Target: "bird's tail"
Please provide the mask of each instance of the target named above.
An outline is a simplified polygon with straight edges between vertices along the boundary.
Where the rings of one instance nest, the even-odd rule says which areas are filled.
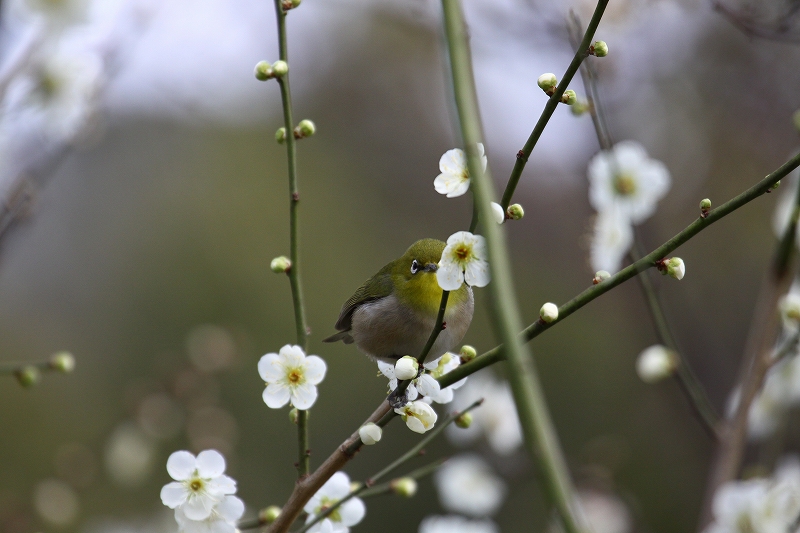
[[[326,338],[321,341],[324,342],[336,342],[342,340],[346,344],[353,344],[354,340],[349,331],[341,331],[337,333]]]

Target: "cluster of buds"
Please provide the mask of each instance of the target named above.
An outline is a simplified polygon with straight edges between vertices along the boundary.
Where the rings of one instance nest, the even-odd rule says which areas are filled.
[[[700,217],[706,219],[709,214],[712,205],[710,199],[705,199],[701,200],[700,204],[700,208],[701,212]]]
[[[502,224],[506,220],[521,220],[524,216],[524,210],[520,204],[512,204],[504,211],[501,205],[495,202],[491,202],[492,214],[495,220],[498,224]]]
[[[588,53],[597,57],[603,57],[607,56],[608,52],[608,48],[607,43],[601,40],[597,40],[589,48]]]
[[[313,136],[316,130],[314,123],[311,120],[305,119],[298,123],[298,124],[293,130],[293,136],[297,140]],[[283,144],[286,139],[286,129],[283,126],[276,131],[275,138],[278,144]]]
[[[280,78],[284,76],[288,73],[289,69],[288,65],[285,61],[279,60],[272,64],[262,60],[257,63],[254,69],[254,74],[257,80],[262,81],[266,81],[273,78]]]
[[[301,0],[282,0],[281,3],[281,7],[284,13],[288,12],[292,9],[296,8],[301,4]]]
[[[680,281],[685,276],[685,265],[682,259],[678,257],[670,257],[672,258],[661,259],[655,263],[656,268],[664,275],[668,275]]]

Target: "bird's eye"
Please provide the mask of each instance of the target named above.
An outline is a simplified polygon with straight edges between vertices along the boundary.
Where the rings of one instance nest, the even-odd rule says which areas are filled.
[[[412,274],[415,274],[419,271],[421,267],[417,260],[413,260],[411,265],[411,269],[410,269]]]

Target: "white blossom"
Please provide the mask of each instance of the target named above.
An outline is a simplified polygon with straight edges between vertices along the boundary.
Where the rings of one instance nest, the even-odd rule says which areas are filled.
[[[606,210],[599,212],[595,220],[593,234],[590,249],[590,261],[593,270],[597,271],[601,270],[611,272],[617,272],[620,268],[623,259],[630,249],[634,239],[633,230],[630,222],[621,212],[619,208],[611,208]]]
[[[421,394],[428,397],[437,396],[440,392],[440,387],[437,381],[431,375],[423,373],[412,380],[406,390],[406,398],[410,401],[417,400]],[[389,388],[392,392],[397,388],[398,380],[395,366],[381,361],[376,361],[380,372],[389,379]]]
[[[435,178],[434,183],[435,190],[440,194],[444,194],[449,198],[460,196],[466,193],[469,188],[470,183],[470,179],[466,155],[464,151],[456,148],[448,151],[440,158],[439,167],[441,173]],[[478,142],[477,147],[481,160],[483,171],[485,171],[487,166],[487,159],[484,153],[484,145]]]
[[[334,474],[311,498],[303,509],[308,513],[307,524],[319,515],[350,494],[351,490],[349,477],[341,471]],[[344,503],[327,517],[310,528],[307,533],[349,533],[349,528],[359,523],[365,515],[366,509],[362,499],[355,497]]]
[[[505,456],[510,454],[522,444],[522,434],[515,405],[508,383],[495,378],[491,371],[482,371],[471,376],[468,383],[456,392],[452,408],[461,412],[477,400],[484,399],[481,407],[470,412],[473,416],[473,423],[466,429],[450,425],[445,430],[450,441],[457,445],[467,445],[484,436],[495,453]]]
[[[444,290],[453,291],[459,289],[464,281],[471,286],[483,287],[489,283],[490,279],[489,265],[487,261],[488,255],[485,238],[466,231],[461,231],[451,235],[448,239],[436,272],[438,284]]]
[[[371,422],[359,427],[359,436],[362,442],[366,445],[372,445],[376,443],[381,440],[382,434],[382,429],[377,425]]]
[[[429,372],[431,377],[437,379],[457,368],[461,363],[460,357],[451,353],[447,352],[440,357],[424,364],[424,368]],[[433,394],[424,396],[426,401],[429,397],[431,401],[441,404],[448,404],[454,399],[454,390],[463,386],[466,382],[468,378],[464,378],[447,387],[439,390]]]
[[[188,518],[181,506],[175,510],[175,518],[179,526],[179,533],[236,533],[236,524],[239,519],[243,515],[245,507],[243,502],[235,496],[229,495],[224,497],[221,501],[214,506],[209,516],[202,520],[193,520]]]
[[[317,397],[317,386],[323,379],[326,372],[326,364],[321,358],[315,355],[306,356],[300,346],[286,345],[280,349],[279,354],[269,353],[263,356],[258,363],[258,372],[267,385],[262,398],[269,408],[280,408],[290,402],[296,409],[307,410],[313,405]]]
[[[417,433],[424,433],[433,428],[438,418],[436,412],[426,403],[422,401],[411,401],[401,408],[394,409],[396,413],[401,415],[408,428]]]
[[[669,172],[663,163],[649,158],[645,150],[639,143],[632,141],[624,141],[615,145],[610,152],[602,151],[589,162],[588,173],[590,187],[589,194],[590,202],[599,214],[614,208],[618,209],[621,215],[634,224],[639,224],[651,216],[655,211],[657,202],[669,191],[671,180]]]
[[[491,202],[491,207],[492,215],[497,224],[503,224],[506,218],[506,213],[503,209],[501,205],[495,202]]]
[[[502,479],[496,475],[488,463],[476,454],[465,454],[453,458],[444,463],[434,474],[434,480],[441,504],[446,510],[465,514],[474,517],[481,517],[493,515],[501,506],[507,491],[506,485]]]
[[[236,492],[236,484],[234,480],[224,474],[225,468],[225,461],[222,455],[215,450],[207,450],[202,452],[196,457],[188,451],[178,451],[171,454],[167,462],[167,471],[175,481],[164,486],[161,491],[161,497],[163,504],[172,509],[180,508],[185,517],[190,520],[205,520],[211,516],[216,505],[220,503],[225,497]]]
[[[420,524],[418,533],[500,533],[499,527],[492,521],[487,519],[479,520],[470,520],[461,516],[455,515],[448,515],[446,516],[430,516],[424,519]]]

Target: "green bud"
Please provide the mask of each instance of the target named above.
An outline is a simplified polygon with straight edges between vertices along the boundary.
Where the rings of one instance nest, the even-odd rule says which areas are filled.
[[[292,7],[294,8],[298,7],[301,3],[301,0],[291,0]]]
[[[395,479],[390,482],[390,487],[393,492],[401,497],[410,498],[416,494],[417,490],[417,481],[410,477],[404,477]]]
[[[465,363],[471,361],[477,357],[477,351],[473,346],[469,345],[465,345],[461,347],[460,354],[461,361]]]
[[[301,4],[301,0],[282,0],[281,2],[281,6],[284,12],[286,12],[297,7]]]
[[[286,137],[286,130],[283,126],[276,131],[275,138],[278,144],[284,144]]]
[[[557,85],[557,79],[554,73],[546,73],[539,76],[537,82],[538,86],[548,95],[552,95],[553,91]]]
[[[40,377],[40,372],[38,368],[34,366],[24,366],[15,373],[15,375],[20,385],[26,388],[31,387],[39,381]]]
[[[473,417],[471,413],[467,412],[460,415],[456,418],[454,422],[456,426],[460,428],[465,429],[470,427],[473,421]]]
[[[701,200],[700,205],[700,209],[704,210],[708,210],[711,209],[712,204],[710,200],[706,198],[706,199]]]
[[[793,114],[793,122],[795,127],[799,132],[800,130],[800,109]]]
[[[577,99],[577,95],[576,95],[575,91],[570,89],[565,91],[562,96],[561,101],[563,103],[570,106],[576,103]]]
[[[299,413],[297,408],[292,408],[289,412],[289,418],[292,423],[296,425],[298,422]]]
[[[266,508],[260,510],[258,514],[259,522],[263,524],[271,524],[277,519],[281,512],[281,508],[273,505]]]
[[[551,323],[555,321],[558,317],[559,313],[558,308],[554,303],[549,302],[544,304],[540,310],[540,317],[543,322],[547,323]]]
[[[315,125],[311,120],[305,119],[300,122],[294,130],[294,135],[296,139],[300,139],[312,136],[315,134]]]
[[[593,279],[593,284],[596,285],[610,278],[611,277],[610,273],[604,270],[599,270],[601,271],[596,272],[595,276]]]
[[[524,216],[524,210],[520,204],[512,204],[507,208],[507,213],[512,220],[521,220]]]
[[[261,60],[257,63],[254,70],[254,74],[257,80],[262,81],[266,81],[270,79],[273,75],[272,66],[266,61]]]
[[[58,352],[51,357],[49,364],[51,369],[55,370],[62,373],[69,373],[73,371],[75,366],[75,357],[70,353],[65,351],[63,352]]]
[[[288,64],[284,61],[280,60],[275,62],[272,66],[272,73],[274,77],[282,77],[288,73],[289,69]]]
[[[780,187],[781,183],[780,179],[779,181],[774,184],[769,188],[772,190],[774,190]]]
[[[672,277],[678,280],[684,279],[685,271],[685,265],[682,259],[678,257],[673,257],[666,260],[666,273]]]
[[[579,116],[589,111],[590,107],[587,101],[576,101],[570,108],[570,110],[574,116]]]
[[[601,40],[597,40],[590,48],[590,53],[598,57],[605,57],[608,53],[608,48],[607,43]]]
[[[288,273],[291,268],[291,263],[290,259],[284,256],[280,256],[273,259],[270,264],[270,267],[273,272],[278,274],[283,273]]]

